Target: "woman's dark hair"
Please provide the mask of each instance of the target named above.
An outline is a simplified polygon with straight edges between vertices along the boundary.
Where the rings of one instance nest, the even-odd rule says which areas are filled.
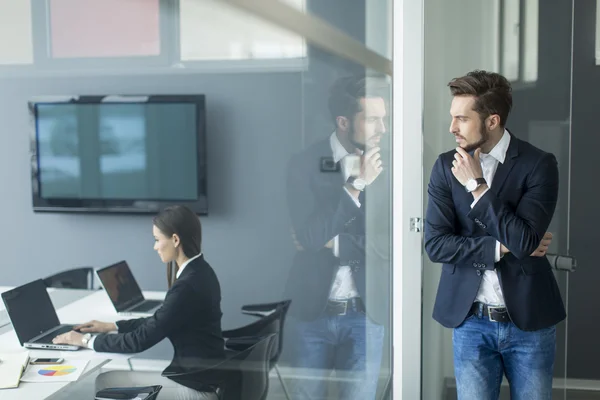
[[[201,224],[195,213],[185,206],[177,205],[166,208],[153,218],[153,224],[166,236],[170,237],[174,234],[178,234],[183,252],[187,258],[191,258],[201,253],[202,233]],[[174,273],[176,270],[172,264],[168,264],[167,269],[168,286],[170,288],[174,280]]]
[[[509,81],[503,76],[497,73],[480,70],[475,70],[462,77],[452,79],[448,85],[453,96],[471,96],[475,97],[475,104],[473,110],[477,112],[482,120],[486,118],[490,115],[497,114],[500,118],[500,126],[504,127],[512,107],[512,89]]]
[[[193,211],[184,206],[177,205],[166,208],[152,219],[154,224],[163,234],[170,237],[174,234],[178,235],[181,243],[182,249],[186,257],[191,258],[197,255],[201,252],[202,233],[200,221]]]

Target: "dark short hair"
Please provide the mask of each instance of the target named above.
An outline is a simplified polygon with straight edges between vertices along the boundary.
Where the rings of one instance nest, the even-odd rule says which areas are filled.
[[[380,76],[353,75],[339,78],[334,82],[329,93],[328,106],[330,114],[335,125],[337,117],[342,116],[352,120],[362,109],[360,102],[361,99],[366,98],[380,97],[389,100],[389,86],[384,77]]]
[[[482,120],[486,118],[490,115],[497,114],[500,118],[500,125],[504,128],[512,106],[512,89],[508,80],[500,74],[481,70],[474,70],[466,75],[451,80],[448,85],[453,96],[475,96],[475,101],[474,110],[479,114]]]
[[[153,224],[164,234],[169,237],[176,233],[179,237],[183,252],[187,258],[191,258],[201,253],[202,231],[200,222],[196,214],[188,208],[180,205],[168,207],[154,217]]]
[[[348,76],[337,79],[332,86],[329,94],[328,107],[332,118],[335,124],[337,117],[342,116],[351,119],[362,110],[360,100],[366,97],[366,82],[365,77],[355,76]]]

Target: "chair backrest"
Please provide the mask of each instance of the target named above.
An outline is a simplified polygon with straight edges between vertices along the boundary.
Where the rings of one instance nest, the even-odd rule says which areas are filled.
[[[269,386],[269,375],[270,367],[269,356],[277,334],[272,334],[265,337],[249,349],[249,351],[246,356],[239,354],[232,358],[239,360],[239,379],[236,383],[234,379],[223,391],[223,400],[263,400],[267,398]]]
[[[265,400],[268,394],[269,380],[269,356],[276,334],[255,338],[255,344],[240,352],[231,354],[226,360],[199,368],[198,370],[179,373],[172,373],[164,372],[163,376],[190,387],[201,390],[201,386],[218,386],[221,392],[219,397],[223,400]]]
[[[57,273],[43,279],[44,282],[47,287],[79,289],[85,289],[92,290],[94,287],[94,267],[80,267]]]
[[[285,301],[265,304],[246,305],[242,307],[242,312],[246,314],[258,317],[262,319],[250,325],[259,327],[261,323],[264,324],[264,328],[256,331],[254,335],[258,336],[273,333],[277,333],[277,338],[276,338],[271,352],[270,359],[271,366],[277,363],[282,352],[283,347],[285,319],[289,308],[291,304],[291,300],[283,300]],[[276,321],[276,325],[272,325],[272,321]]]

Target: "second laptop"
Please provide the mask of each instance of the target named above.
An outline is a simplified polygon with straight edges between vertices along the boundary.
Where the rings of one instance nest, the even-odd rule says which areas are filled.
[[[118,314],[125,315],[152,315],[162,304],[163,300],[149,300],[145,298],[126,261],[121,261],[112,265],[96,270],[97,275],[109,297]]]

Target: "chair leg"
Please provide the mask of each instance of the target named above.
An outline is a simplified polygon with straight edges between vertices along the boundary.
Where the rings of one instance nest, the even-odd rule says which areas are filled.
[[[275,369],[281,384],[283,390],[287,400],[291,400],[288,390],[284,381],[282,377],[278,368],[277,363],[274,367]]]

